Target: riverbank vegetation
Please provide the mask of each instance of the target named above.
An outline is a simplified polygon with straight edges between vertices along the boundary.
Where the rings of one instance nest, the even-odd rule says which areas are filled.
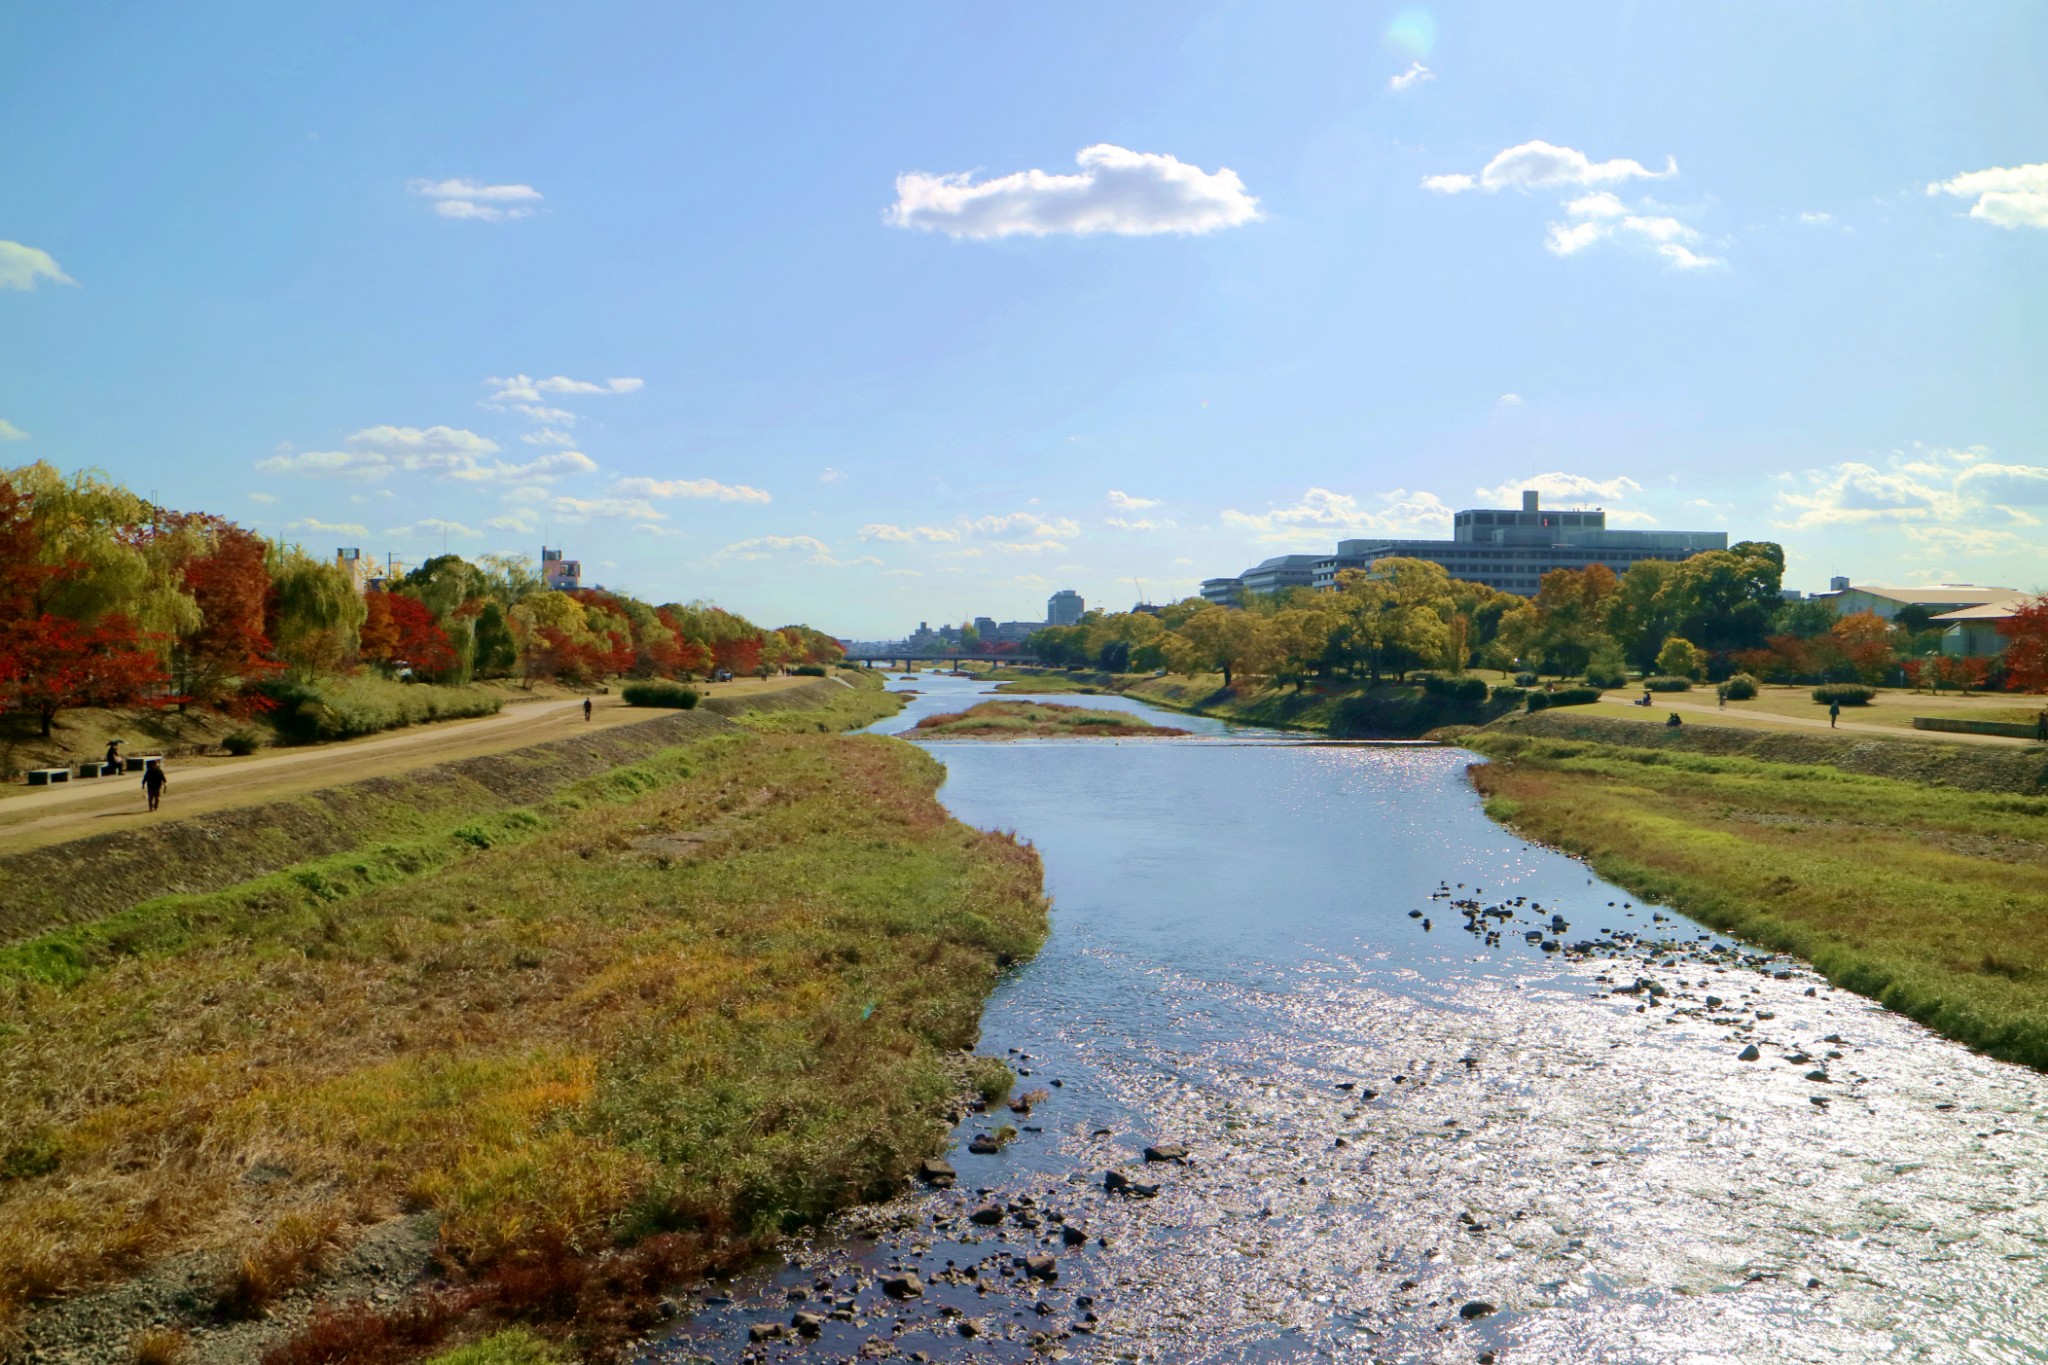
[[[1772,542],[1744,542],[1674,563],[1642,560],[1619,575],[1602,565],[1545,573],[1533,599],[1452,578],[1436,563],[1397,557],[1337,574],[1334,592],[1297,588],[1249,595],[1236,607],[1192,599],[1140,613],[1088,613],[1075,625],[1042,628],[1024,647],[1049,666],[1117,673],[1221,674],[1224,686],[1374,688],[1424,671],[1455,676],[1480,667],[1536,681],[1578,679],[1597,688],[1619,688],[1636,678],[1717,683],[1739,674],[1779,683],[1892,685],[1973,690],[2048,691],[2048,599],[2032,604],[1999,628],[2011,639],[2003,660],[1955,659],[1940,653],[1942,628],[1912,608],[1890,622],[1867,612],[1840,618],[1828,603],[1782,599],[1783,552]]]
[[[1034,952],[1046,928],[1038,862],[1028,847],[953,822],[934,799],[942,769],[912,745],[824,733],[900,704],[876,690],[831,689],[830,712],[732,726],[694,712],[719,731],[574,784],[534,806],[480,815],[458,854],[366,847],[378,875],[351,877],[345,858],[276,873],[256,885],[138,906],[135,924],[177,925],[178,932],[102,936],[71,973],[10,972],[0,1007],[0,1323],[188,1252],[214,1268],[187,1325],[261,1311],[373,1228],[409,1212],[433,1214],[439,1291],[387,1310],[359,1308],[322,1316],[280,1359],[414,1360],[494,1320],[525,1320],[568,1335],[592,1359],[650,1322],[650,1296],[850,1203],[889,1194],[938,1146],[985,997],[1003,966]]]
[[[0,470],[0,723],[52,740],[66,711],[84,707],[198,709],[269,727],[283,740],[329,739],[436,716],[483,713],[489,700],[465,686],[488,678],[591,687],[612,676],[675,680],[722,671],[738,675],[836,663],[842,652],[833,639],[804,625],[768,630],[707,602],[651,604],[622,593],[552,587],[523,557],[485,556],[479,564],[445,553],[412,568],[377,568],[347,551],[329,560],[267,538],[216,515],[166,509],[90,472],[67,477],[46,463]],[[78,758],[113,735],[73,736]],[[418,691],[397,697],[400,682]]]
[[[1077,708],[1059,704],[998,701],[981,703],[964,711],[923,717],[911,732],[919,738],[964,738],[1003,739],[1056,737],[1184,736],[1187,731],[1155,724],[1131,712]]]
[[[1472,770],[1490,814],[1531,838],[1583,857],[1606,879],[1751,941],[1805,958],[1833,981],[1994,1056],[2048,1070],[2048,795],[2041,795],[2039,758],[1999,751],[1965,754],[1939,746],[1864,742],[1872,760],[1935,765],[1952,781],[1981,770],[1985,784],[2031,787],[2031,796],[1848,771],[1830,755],[1853,747],[1824,735],[1769,737],[1734,731],[1685,737],[1687,743],[1727,741],[1809,759],[1795,762],[1658,745],[1547,737],[1531,726],[1479,732],[1464,741],[1496,761]]]

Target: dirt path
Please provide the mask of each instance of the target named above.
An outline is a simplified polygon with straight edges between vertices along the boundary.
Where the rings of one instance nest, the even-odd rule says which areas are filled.
[[[1862,723],[1844,719],[1832,728],[1824,714],[1813,718],[1785,716],[1769,712],[1728,709],[1702,703],[1669,701],[1661,697],[1648,709],[1622,697],[1602,697],[1600,715],[1625,718],[1643,724],[1664,725],[1667,712],[1685,713],[1689,723],[1718,725],[1730,728],[1812,730],[1858,733],[1885,738],[2012,747],[2024,746],[2032,741],[2001,736],[1920,730],[1894,725]]]
[[[11,788],[0,799],[0,853],[12,853],[120,829],[151,819],[176,818],[287,798],[311,791],[464,758],[516,749],[594,729],[647,720],[665,712],[628,707],[615,695],[595,696],[591,721],[582,719],[582,697],[514,704],[495,716],[421,726],[340,743],[274,751],[251,757],[183,759],[165,765],[171,781],[158,816],[148,814],[137,776],[74,781],[52,788]],[[775,678],[716,684],[704,689],[711,698],[755,694],[815,681],[809,678]]]

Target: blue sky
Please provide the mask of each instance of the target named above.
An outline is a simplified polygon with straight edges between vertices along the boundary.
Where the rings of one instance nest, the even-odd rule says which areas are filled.
[[[1110,605],[1186,595],[1200,579],[1354,535],[1447,533],[1447,513],[1529,485],[1637,526],[1710,527],[1787,544],[1794,586],[1828,578],[2048,584],[2048,6],[2015,4],[958,5],[355,4],[18,7],[0,61],[0,462],[101,468],[173,505],[215,510],[322,550],[346,543],[404,558],[565,546],[595,579],[660,600],[707,596],[771,623],[798,618],[862,637],[975,614],[1032,619],[1055,587]]]

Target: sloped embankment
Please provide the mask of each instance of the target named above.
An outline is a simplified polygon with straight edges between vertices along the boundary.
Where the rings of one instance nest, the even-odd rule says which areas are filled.
[[[537,803],[579,781],[636,761],[665,748],[731,727],[737,713],[821,710],[847,695],[837,682],[823,681],[781,691],[711,699],[693,711],[655,713],[646,722],[320,790],[292,800],[242,807],[79,840],[0,858],[0,943],[12,943],[65,926],[99,920],[159,896],[215,891],[301,863],[383,840],[415,839],[487,815]]]
[[[1512,715],[1490,727],[1494,733],[1539,739],[1620,746],[1628,749],[1702,754],[1751,759],[1766,763],[1825,766],[1844,772],[1962,790],[2022,794],[2048,793],[2048,748],[1997,748],[1906,739],[1852,738],[1838,734],[1807,734],[1741,729],[1701,724],[1667,728],[1564,711]]]

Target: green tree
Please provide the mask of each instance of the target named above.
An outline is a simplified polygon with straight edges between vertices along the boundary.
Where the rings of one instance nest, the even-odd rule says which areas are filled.
[[[1673,636],[1667,639],[1659,651],[1655,661],[1658,672],[1664,676],[1694,678],[1699,677],[1704,667],[1705,657],[1699,649],[1683,637]]]
[[[281,659],[301,678],[336,670],[356,654],[359,634],[368,612],[351,574],[338,564],[309,556],[297,547],[273,546],[269,569],[274,587],[272,602],[273,617],[267,632]]]

